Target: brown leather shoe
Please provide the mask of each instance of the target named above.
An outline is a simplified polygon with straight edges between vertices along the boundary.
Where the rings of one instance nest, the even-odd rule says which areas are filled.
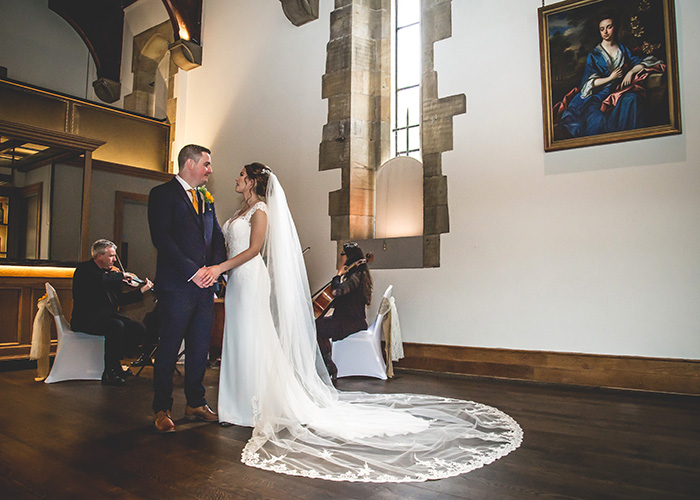
[[[164,411],[159,411],[156,413],[154,423],[156,431],[160,433],[170,433],[175,432],[175,425],[173,421],[169,409]]]
[[[191,406],[186,406],[185,411],[185,418],[188,420],[199,420],[207,422],[218,422],[218,415],[211,410],[207,405],[203,405],[196,408],[189,407]]]

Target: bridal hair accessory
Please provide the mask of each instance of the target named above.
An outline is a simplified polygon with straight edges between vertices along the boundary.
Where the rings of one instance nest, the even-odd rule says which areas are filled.
[[[197,188],[199,192],[202,196],[206,204],[212,204],[214,203],[214,199],[210,192],[208,191],[206,187],[202,186],[202,187]]]
[[[268,175],[268,176],[272,173],[270,169],[266,167],[262,169],[262,173]]]

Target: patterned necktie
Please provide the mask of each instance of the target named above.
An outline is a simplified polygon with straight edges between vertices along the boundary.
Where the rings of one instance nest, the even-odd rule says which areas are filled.
[[[196,213],[199,214],[199,202],[197,198],[196,190],[194,189],[187,190],[191,193],[192,201],[193,206]]]

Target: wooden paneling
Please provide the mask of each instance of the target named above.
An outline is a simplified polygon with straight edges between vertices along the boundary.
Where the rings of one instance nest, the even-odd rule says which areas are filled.
[[[103,145],[93,156],[97,160],[163,173],[169,170],[170,125],[162,121],[84,100],[41,89],[19,82],[0,80],[0,99],[4,103],[0,110],[0,119],[26,125],[31,128],[48,129],[58,133],[67,133],[71,136],[82,134]],[[63,140],[61,147],[67,145]],[[94,152],[95,147],[89,149]]]
[[[102,139],[107,142],[92,155],[96,160],[161,172],[167,172],[168,168],[170,128],[168,124],[155,120],[122,112],[118,112],[88,103],[75,103],[75,128],[74,133]]]
[[[123,238],[124,220],[124,203],[128,202],[140,204],[148,206],[148,195],[141,194],[122,191],[116,191],[115,194],[114,221],[114,241],[121,244]]]
[[[48,280],[57,290],[66,318],[70,320],[72,309],[72,269],[65,269],[60,274],[64,277],[49,276],[36,276],[31,274],[41,274],[41,268],[25,268],[17,265],[17,273],[11,273],[7,270],[13,266],[1,266],[0,279],[0,360],[15,359],[28,359],[30,350],[33,322],[37,312],[37,302],[45,293],[45,284]],[[52,352],[55,352],[56,342],[56,330],[52,322]]]
[[[223,343],[223,336],[225,315],[224,298],[216,298],[214,306],[214,318],[211,336],[209,354],[210,361],[215,361],[221,356]]]
[[[0,348],[8,344],[12,345],[16,344],[20,339],[20,334],[18,326],[18,321],[17,312],[19,309],[21,289],[17,288],[8,288],[2,287],[0,290],[0,318],[3,318],[0,321]]]
[[[536,351],[528,351],[407,343],[404,344],[405,358],[394,365],[395,367],[461,374],[576,385],[689,394],[700,394],[700,361],[691,360],[636,357]]]

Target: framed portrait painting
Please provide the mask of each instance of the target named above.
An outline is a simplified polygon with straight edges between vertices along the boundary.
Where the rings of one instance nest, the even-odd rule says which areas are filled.
[[[681,127],[674,5],[674,0],[568,0],[538,9],[539,21],[542,83],[544,139],[545,152],[680,133]]]

